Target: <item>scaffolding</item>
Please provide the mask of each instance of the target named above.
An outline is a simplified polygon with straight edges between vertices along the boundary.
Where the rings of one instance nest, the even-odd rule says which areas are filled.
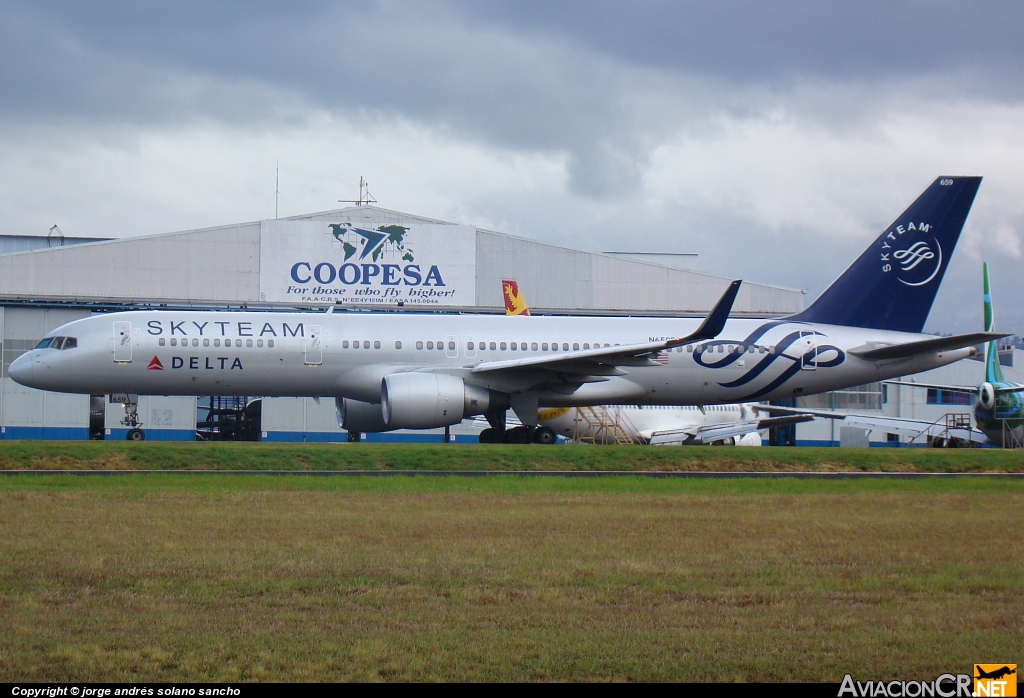
[[[621,407],[581,407],[577,408],[574,420],[573,443],[608,444],[632,444],[637,443],[637,430],[630,421],[622,412]]]
[[[908,445],[913,445],[918,438],[925,437],[922,443],[932,446],[961,446],[974,447],[974,432],[970,413],[946,413],[908,441]],[[964,431],[967,435],[966,443],[962,437],[953,434],[954,430]]]
[[[1002,439],[1002,448],[1007,449],[1019,449],[1024,448],[1024,429],[1021,428],[1020,419],[1016,419],[1000,418]],[[1015,421],[1015,425],[1010,424]]]
[[[261,434],[261,416],[262,400],[240,396],[211,396],[197,401],[197,439],[209,441],[259,441]]]

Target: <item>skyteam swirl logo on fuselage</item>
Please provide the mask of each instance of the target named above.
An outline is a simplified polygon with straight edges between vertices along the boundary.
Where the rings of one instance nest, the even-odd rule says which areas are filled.
[[[703,368],[718,369],[726,368],[749,355],[760,357],[758,361],[736,380],[718,383],[721,387],[736,388],[749,384],[763,374],[777,362],[790,362],[779,374],[759,390],[734,399],[741,401],[757,399],[774,391],[804,368],[830,368],[842,364],[846,357],[845,352],[834,345],[815,343],[806,348],[800,345],[800,340],[809,337],[826,337],[823,333],[812,330],[798,330],[789,333],[774,343],[775,352],[764,354],[749,354],[749,346],[758,345],[761,338],[770,330],[780,326],[785,323],[769,323],[762,326],[743,340],[716,340],[699,344],[694,350],[694,361]],[[796,353],[787,353],[795,345]],[[715,351],[717,347],[723,347],[720,353]],[[724,347],[736,347],[735,352]]]

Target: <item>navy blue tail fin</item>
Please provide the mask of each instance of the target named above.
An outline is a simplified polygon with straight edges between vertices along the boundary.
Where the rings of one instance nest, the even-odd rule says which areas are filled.
[[[797,320],[827,324],[921,333],[981,182],[981,177],[940,177],[934,181],[810,307],[792,318]]]

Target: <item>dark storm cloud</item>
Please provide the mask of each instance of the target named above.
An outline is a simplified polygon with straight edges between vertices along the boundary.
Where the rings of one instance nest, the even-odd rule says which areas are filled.
[[[651,143],[667,130],[699,122],[706,112],[760,108],[743,90],[756,89],[760,99],[778,100],[777,92],[800,80],[835,80],[855,83],[956,74],[956,91],[986,91],[1008,100],[1019,98],[1021,45],[1016,32],[1024,13],[1021,3],[988,3],[977,7],[953,3],[827,3],[531,2],[444,2],[428,6],[416,2],[267,4],[245,3],[4,3],[0,37],[0,114],[13,119],[162,123],[212,118],[233,124],[273,126],[318,108],[369,119],[405,118],[502,147],[566,152],[573,188],[597,196],[638,181]],[[820,105],[825,118],[862,110],[864,105]]]

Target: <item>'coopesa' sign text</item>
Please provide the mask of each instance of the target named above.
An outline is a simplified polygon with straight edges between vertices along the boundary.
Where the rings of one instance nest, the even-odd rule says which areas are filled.
[[[338,283],[345,285],[370,285],[377,283],[386,286],[433,286],[442,287],[446,285],[437,266],[432,264],[425,275],[419,264],[410,264],[406,265],[366,263],[362,264],[346,263],[338,267],[328,262],[313,263],[302,261],[291,266],[291,279],[297,284],[305,284],[315,280],[319,284],[327,285]]]

